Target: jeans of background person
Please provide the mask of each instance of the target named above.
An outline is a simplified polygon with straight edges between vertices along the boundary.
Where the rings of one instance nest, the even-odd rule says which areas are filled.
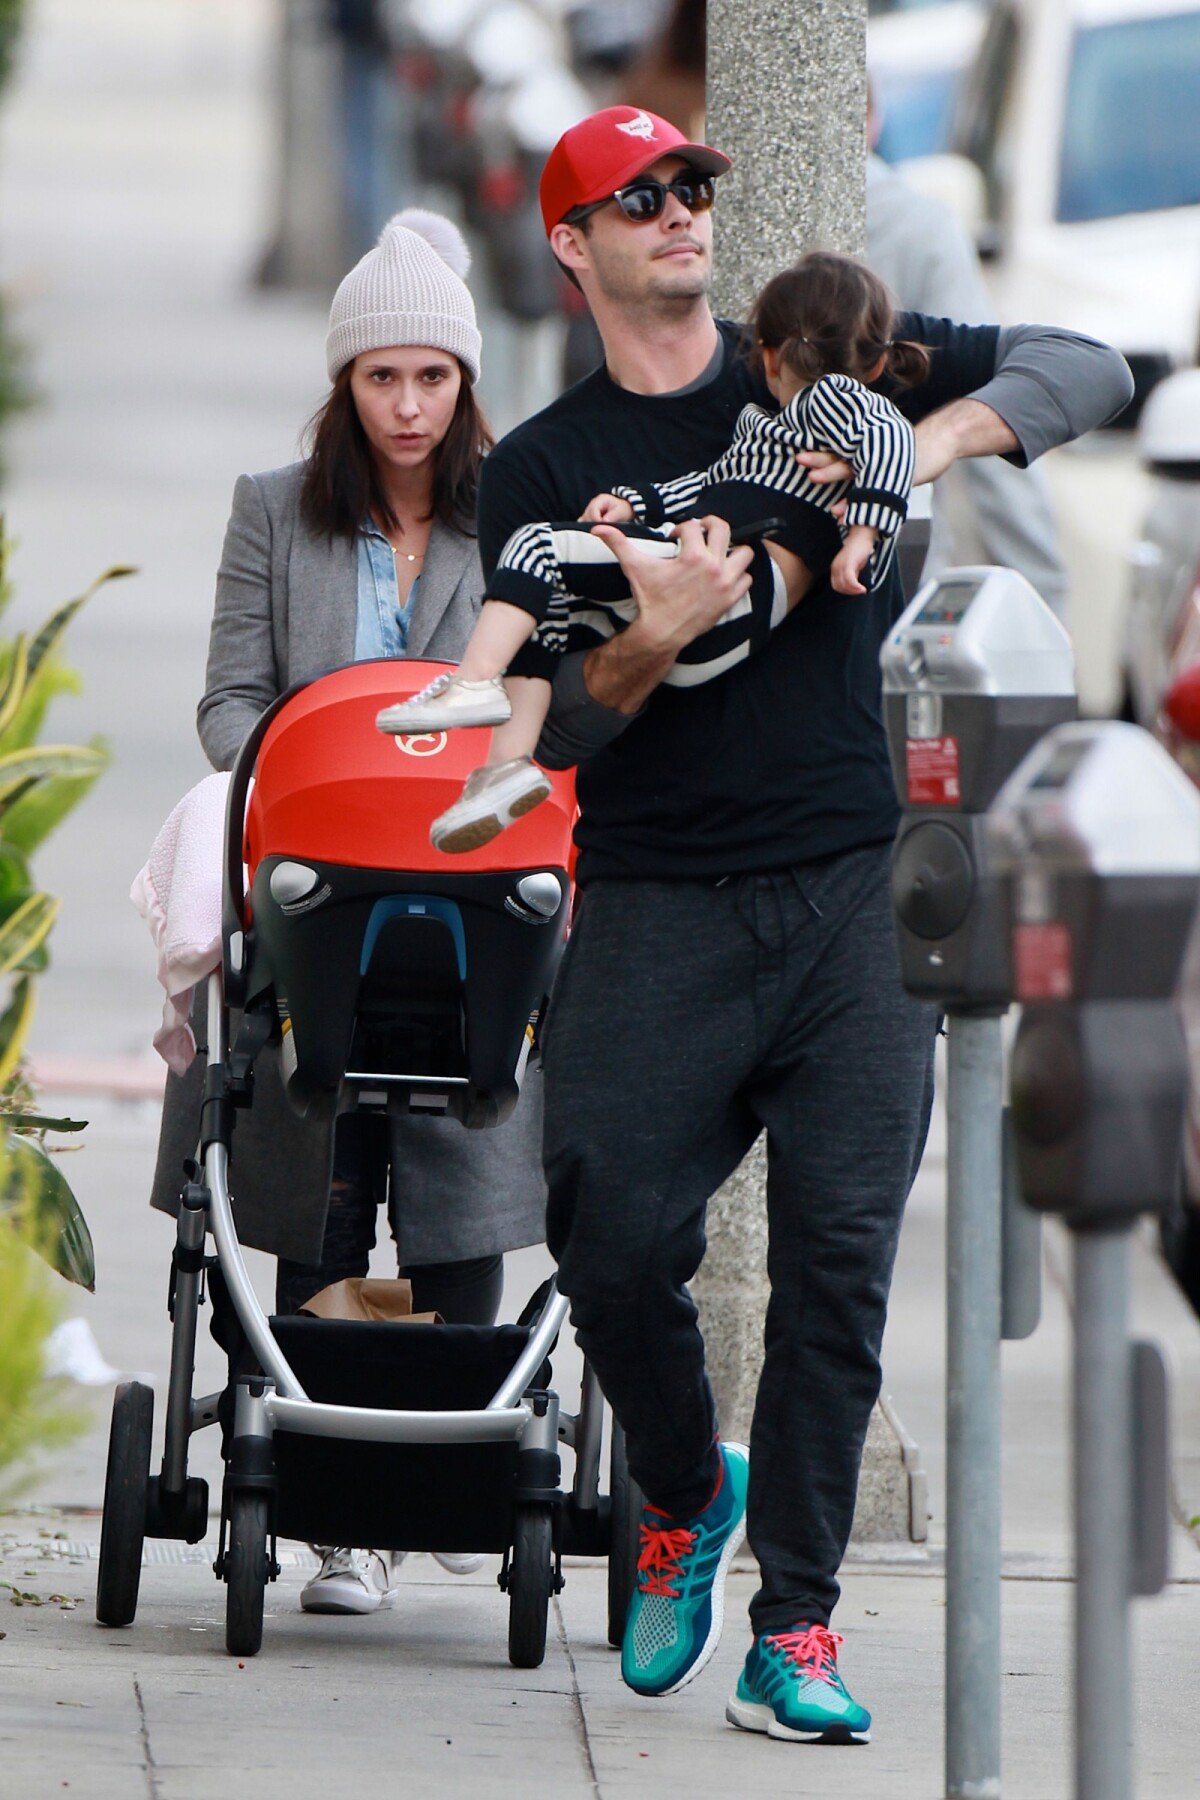
[[[387,52],[346,37],[341,48],[342,189],[344,201],[343,256],[355,261],[374,245],[384,224],[402,203],[410,185],[401,166],[401,135],[398,128],[396,88]]]
[[[315,1293],[339,1280],[366,1276],[376,1236],[376,1211],[387,1195],[387,1122],[381,1115],[346,1114],[337,1121],[330,1197],[320,1264],[310,1265],[278,1259],[275,1310],[281,1315],[297,1312]],[[444,1263],[406,1266],[398,1272],[412,1282],[414,1312],[439,1312],[447,1323],[489,1325],[496,1321],[503,1285],[503,1256],[499,1254]],[[403,1205],[403,1196],[392,1194],[392,1206]]]
[[[828,1620],[839,1593],[836,1576],[851,1529],[863,1442],[881,1381],[879,1354],[903,1207],[923,1151],[933,1090],[934,1010],[906,996],[899,979],[889,884],[890,848],[878,845],[784,871],[707,882],[598,880],[586,887],[556,984],[545,1042],[548,1235],[580,1343],[627,1434],[630,1468],[653,1504],[679,1517],[692,1516],[708,1502],[717,1478],[716,1420],[695,1310],[686,1286],[703,1259],[705,1203],[765,1127],[768,1135],[769,1302],[764,1359],[751,1437],[748,1534],[763,1575],[750,1615],[758,1633]]]

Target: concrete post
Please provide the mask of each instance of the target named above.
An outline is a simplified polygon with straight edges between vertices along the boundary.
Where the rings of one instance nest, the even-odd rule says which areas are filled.
[[[721,316],[740,317],[767,278],[807,247],[822,246],[860,255],[865,245],[865,0],[780,0],[768,9],[749,0],[708,0],[706,139],[733,158],[733,170],[721,181],[715,219],[715,308]]]
[[[860,254],[865,244],[865,0],[779,0],[771,8],[745,0],[708,0],[706,139],[732,157],[733,171],[721,181],[715,219],[715,308],[719,316],[742,317],[765,280],[807,248],[818,245]],[[700,1307],[710,1370],[725,1435],[747,1441],[762,1352],[762,1332],[767,1300],[764,1140],[760,1141],[712,1201],[708,1217],[708,1254],[692,1289]],[[909,1538],[912,1507],[906,1453],[886,1412],[877,1411],[868,1442],[856,1538],[903,1540]]]
[[[321,0],[283,0],[278,9],[272,78],[277,157],[269,237],[258,266],[260,285],[331,292],[346,268],[342,174],[343,129],[340,105],[341,59],[339,45],[328,28]]]

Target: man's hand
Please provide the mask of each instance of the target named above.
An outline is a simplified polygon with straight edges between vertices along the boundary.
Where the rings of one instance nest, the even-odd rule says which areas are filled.
[[[593,532],[612,549],[638,605],[638,617],[605,645],[588,653],[583,666],[587,687],[593,698],[616,711],[637,712],[686,646],[714,624],[750,589],[753,548],[747,545],[729,550],[730,526],[723,520],[711,516],[684,522],[678,529],[679,556],[669,559],[652,555],[620,531],[600,525]]]

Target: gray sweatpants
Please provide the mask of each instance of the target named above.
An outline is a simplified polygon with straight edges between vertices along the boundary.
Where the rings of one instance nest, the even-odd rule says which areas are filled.
[[[935,1013],[906,995],[899,982],[888,882],[889,847],[874,846],[789,870],[708,882],[602,881],[587,887],[555,989],[545,1042],[548,1235],[581,1344],[625,1429],[631,1469],[654,1505],[683,1518],[704,1508],[717,1477],[716,1420],[695,1309],[685,1287],[703,1259],[706,1202],[765,1127],[768,1135],[769,1303],[765,1324],[765,1360],[752,1428],[748,1535],[764,1575],[750,1614],[757,1632],[828,1620],[840,1592],[836,1577],[851,1527],[863,1441],[880,1383],[879,1352],[903,1207],[923,1150],[931,1102]]]

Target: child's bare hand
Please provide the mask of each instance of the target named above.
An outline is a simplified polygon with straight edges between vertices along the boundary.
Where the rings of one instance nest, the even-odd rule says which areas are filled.
[[[608,493],[604,493],[593,497],[581,515],[581,522],[594,523],[620,523],[632,521],[634,515],[632,506],[627,500]]]
[[[861,595],[868,591],[859,579],[861,571],[869,560],[878,537],[878,532],[870,527],[859,525],[850,529],[841,549],[831,563],[830,578],[835,591],[847,595]]]
[[[811,478],[815,484],[822,486],[853,480],[854,471],[850,463],[830,451],[800,451],[796,453],[796,461],[809,472]]]

